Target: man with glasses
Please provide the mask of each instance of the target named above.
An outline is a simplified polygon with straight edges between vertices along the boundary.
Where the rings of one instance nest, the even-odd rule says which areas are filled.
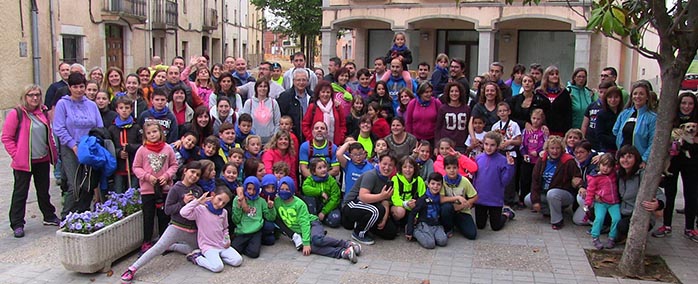
[[[605,67],[602,71],[600,77],[600,83],[605,82],[607,82],[615,84],[617,88],[621,90],[623,102],[623,106],[628,102],[629,96],[629,92],[616,82],[618,73],[617,74],[617,70],[613,67]]]
[[[314,76],[314,71],[310,69],[305,67],[306,65],[306,59],[305,54],[301,52],[294,53],[291,58],[294,67],[286,71],[284,75],[284,83],[283,85],[284,89],[288,89],[292,87],[293,83],[294,71],[299,70],[304,70],[308,73],[309,83],[310,89],[313,90],[317,84],[317,76]]]
[[[272,77],[272,62],[264,61],[259,64],[258,71],[258,78],[260,79],[265,78],[270,79],[269,84],[269,97],[273,99],[277,99],[282,92],[284,92],[284,88],[271,79]],[[251,81],[244,84],[238,87],[237,90],[241,97],[250,98],[256,96],[255,81]]]
[[[280,110],[280,115],[291,117],[293,124],[293,132],[300,142],[306,140],[301,131],[301,121],[307,110],[310,103],[310,99],[313,95],[313,91],[308,88],[309,76],[303,69],[297,69],[293,74],[293,86],[280,94],[277,100]],[[314,72],[310,78],[316,78]]]

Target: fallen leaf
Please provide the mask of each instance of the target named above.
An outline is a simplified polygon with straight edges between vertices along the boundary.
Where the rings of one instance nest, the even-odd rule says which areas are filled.
[[[535,248],[534,247],[533,252],[536,253],[540,252],[540,249],[539,248]]]
[[[109,277],[113,276],[114,273],[113,270],[109,270],[106,274],[108,278]]]
[[[362,269],[366,269],[370,266],[366,265],[362,267],[360,268]]]

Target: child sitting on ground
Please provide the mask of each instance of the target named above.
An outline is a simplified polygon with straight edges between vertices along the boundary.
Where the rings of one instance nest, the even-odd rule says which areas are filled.
[[[474,240],[477,235],[477,229],[471,214],[471,210],[479,197],[476,190],[468,179],[462,177],[459,173],[457,157],[449,156],[444,159],[444,163],[446,175],[444,177],[444,187],[441,193],[442,197],[441,216],[441,222],[448,237],[452,237],[454,226],[466,239]]]
[[[483,143],[484,147],[484,152],[476,157],[476,162],[478,166],[478,171],[475,176],[473,184],[478,191],[479,198],[476,203],[476,224],[478,229],[482,229],[486,226],[488,217],[490,220],[490,226],[493,231],[497,231],[503,228],[506,222],[514,218],[516,213],[508,207],[504,207],[504,193],[506,185],[510,182],[513,177],[515,172],[514,165],[514,158],[510,155],[505,156],[498,151],[500,143],[502,142],[502,136],[497,130],[486,133]]]
[[[621,218],[620,209],[620,198],[618,192],[617,178],[615,168],[616,162],[612,154],[606,153],[601,156],[599,160],[599,171],[591,174],[586,178],[588,182],[584,206],[587,212],[593,204],[595,219],[591,229],[592,243],[596,249],[600,249],[605,248],[610,249],[615,247],[615,242],[618,232],[617,225]],[[609,233],[609,237],[606,244],[602,244],[599,238],[605,220],[606,212],[611,216],[611,225]]]
[[[223,207],[229,202],[232,197],[232,193],[225,186],[217,187],[213,194],[206,192],[194,202],[190,202],[179,211],[183,218],[195,221],[198,229],[197,236],[197,240],[200,250],[195,250],[186,256],[188,260],[213,272],[221,272],[224,267],[224,263],[235,267],[240,266],[242,262],[242,258],[238,252],[229,245],[231,244],[228,232],[228,213]]]
[[[414,237],[422,247],[429,249],[433,249],[436,245],[441,246],[446,246],[448,239],[443,227],[439,222],[441,209],[440,210],[441,200],[441,191],[443,180],[443,176],[438,173],[431,173],[428,179],[428,189],[423,196],[417,199],[415,207],[410,213],[408,217],[405,233],[405,237],[410,240]]]
[[[418,166],[416,161],[411,156],[404,156],[399,162],[397,166],[397,174],[392,177],[393,194],[391,199],[392,205],[390,208],[391,216],[394,221],[400,223],[401,226],[406,224],[407,220],[405,218],[408,213],[415,208],[417,199],[424,195],[426,191],[426,186],[424,180],[417,174]]]
[[[303,256],[307,256],[312,253],[335,258],[343,258],[355,263],[357,262],[357,257],[361,252],[361,246],[357,243],[345,240],[338,240],[326,235],[324,228],[316,216],[309,213],[306,204],[299,198],[295,196],[296,187],[293,181],[290,177],[283,177],[279,183],[278,196],[274,203],[277,214],[280,218],[277,218],[277,223],[284,234],[292,238],[296,244],[296,239],[300,240],[300,245],[296,245],[297,249],[302,247]],[[294,212],[297,214],[289,214],[289,212]]]
[[[341,193],[335,178],[328,174],[328,165],[326,161],[320,158],[312,158],[309,164],[309,169],[311,173],[310,177],[304,180],[302,189],[303,199],[307,203],[310,214],[315,214],[322,223],[330,227],[335,228],[339,228],[341,219],[339,207],[341,199]]]
[[[265,174],[261,180],[261,190],[260,197],[265,200],[273,202],[276,198],[278,187],[278,181],[275,175],[271,174]],[[276,240],[274,220],[269,221],[265,221],[262,228],[262,239],[261,241],[263,245],[267,245],[269,246],[274,244]]]
[[[235,197],[232,208],[232,218],[236,225],[235,233],[236,235],[232,242],[232,247],[237,251],[251,258],[256,258],[259,256],[262,242],[262,229],[264,224],[268,221],[273,222],[276,218],[276,213],[273,200],[265,200],[259,196],[261,189],[256,177],[248,177],[245,181],[243,195]]]

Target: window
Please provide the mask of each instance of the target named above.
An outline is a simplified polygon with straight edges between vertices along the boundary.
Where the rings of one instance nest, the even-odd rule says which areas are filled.
[[[70,63],[78,63],[83,64],[83,50],[82,43],[83,37],[78,35],[62,35],[63,58],[62,61]]]

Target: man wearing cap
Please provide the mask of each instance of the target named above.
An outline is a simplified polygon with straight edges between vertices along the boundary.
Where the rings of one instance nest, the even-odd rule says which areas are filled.
[[[271,73],[271,81],[276,82],[279,86],[283,86],[283,83],[284,79],[282,75],[283,75],[283,71],[281,65],[277,62],[273,62],[271,65],[272,70]]]

